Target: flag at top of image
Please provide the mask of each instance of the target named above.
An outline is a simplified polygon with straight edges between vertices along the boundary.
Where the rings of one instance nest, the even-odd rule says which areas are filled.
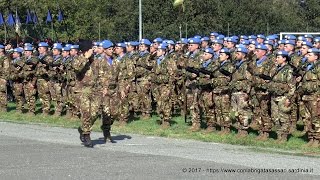
[[[52,16],[50,10],[48,10],[47,14],[46,23],[51,22],[52,22]]]
[[[33,23],[36,24],[38,23],[38,18],[36,14],[36,12],[34,12],[31,14]]]
[[[19,36],[21,32],[20,33],[21,22],[18,15],[17,11],[16,9],[15,22],[15,31]]]
[[[27,10],[26,20],[26,24],[32,23],[33,21],[29,10]]]
[[[14,18],[12,13],[9,13],[7,21],[7,24],[10,26],[14,26],[15,24]]]
[[[62,22],[63,20],[63,14],[61,10],[59,8],[58,17],[58,22]]]
[[[0,13],[0,26],[4,24],[4,21],[2,13]]]

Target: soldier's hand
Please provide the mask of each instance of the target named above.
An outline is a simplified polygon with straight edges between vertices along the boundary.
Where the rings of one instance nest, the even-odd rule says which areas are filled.
[[[107,93],[108,92],[107,88],[104,88],[102,92],[103,96],[104,97]]]
[[[192,73],[191,77],[194,78],[198,77],[197,76],[197,74],[193,73]]]
[[[124,99],[126,97],[126,93],[123,91],[120,92],[121,99]]]
[[[85,58],[89,59],[92,55],[93,53],[93,49],[89,49],[85,54]]]
[[[289,99],[286,99],[284,103],[284,105],[285,107],[289,107],[291,103]]]
[[[300,76],[296,78],[296,82],[300,82],[302,79],[302,77]]]

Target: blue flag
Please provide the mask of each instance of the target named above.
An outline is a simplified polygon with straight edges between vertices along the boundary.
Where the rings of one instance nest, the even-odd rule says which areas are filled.
[[[46,21],[46,23],[51,22],[52,22],[52,17],[49,9],[48,11]]]
[[[33,21],[29,10],[27,10],[26,20],[26,24],[32,23]]]
[[[0,13],[0,26],[4,24],[4,21],[2,13]]]
[[[35,11],[34,13],[33,11],[32,16],[32,20],[34,24],[37,24],[38,22],[38,18]]]
[[[63,14],[61,10],[59,8],[58,18],[58,22],[62,22],[63,20]]]
[[[15,24],[14,18],[12,13],[9,13],[7,23],[9,26],[14,26]]]

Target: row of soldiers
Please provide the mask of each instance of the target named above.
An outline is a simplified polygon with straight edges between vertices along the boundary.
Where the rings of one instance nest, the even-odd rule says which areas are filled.
[[[79,54],[79,45],[68,45],[64,47],[55,43],[49,56],[48,45],[43,42],[38,44],[39,58],[32,56],[33,47],[29,46],[14,49],[13,60],[9,60],[5,55],[3,46],[0,47],[1,71],[1,99],[1,107],[5,111],[6,102],[5,85],[8,80],[13,81],[13,89],[17,104],[17,109],[22,110],[24,98],[30,113],[35,113],[35,97],[37,92],[42,105],[43,113],[50,113],[50,101],[55,102],[55,115],[61,115],[63,110],[74,116],[80,117],[82,125],[79,129],[81,141],[87,146],[92,146],[90,134],[93,123],[97,118],[102,118],[102,128],[105,140],[111,142],[110,129],[114,120],[119,120],[121,125],[125,125],[130,119],[130,112],[140,112],[143,119],[148,119],[152,112],[152,101],[157,103],[156,110],[161,119],[161,126],[165,128],[170,127],[172,113],[180,109],[185,116],[190,110],[192,125],[190,131],[199,131],[202,118],[206,124],[206,132],[210,133],[221,127],[220,135],[229,133],[232,124],[238,129],[238,137],[246,137],[249,126],[260,131],[257,139],[266,140],[272,128],[276,126],[279,143],[287,140],[288,135],[296,129],[297,120],[302,119],[305,123],[305,131],[308,135],[309,141],[308,145],[318,146],[320,135],[317,88],[318,84],[318,62],[319,50],[311,46],[320,44],[315,37],[314,44],[304,38],[298,46],[300,39],[288,35],[287,40],[278,42],[272,36],[268,39],[261,35],[253,40],[240,36],[240,41],[236,37],[222,38],[212,32],[211,37],[196,37],[188,39],[182,39],[176,43],[171,40],[154,39],[152,43],[147,39],[143,39],[138,42],[119,43],[115,44],[108,40],[95,43],[92,49],[82,49]],[[230,113],[234,114],[236,123],[232,123]]]

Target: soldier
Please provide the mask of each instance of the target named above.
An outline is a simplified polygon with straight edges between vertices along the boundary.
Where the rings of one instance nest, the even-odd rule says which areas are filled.
[[[300,82],[298,86],[297,89],[298,93],[302,94],[302,101],[304,102],[306,109],[306,119],[305,124],[307,132],[309,142],[308,142],[307,146],[319,147],[320,143],[320,111],[319,113],[320,108],[319,87],[319,83],[320,79],[319,76],[320,72],[319,63],[319,50],[315,48],[310,48],[308,52],[307,56],[309,64],[306,68],[306,71],[300,81],[300,77],[297,81]]]
[[[62,78],[64,69],[63,62],[63,58],[61,55],[62,49],[62,45],[59,43],[54,43],[52,52],[53,57],[53,61],[49,68],[50,80],[50,91],[51,99],[54,104],[55,108],[55,116],[60,116],[64,105],[62,97],[62,83],[63,79]]]
[[[259,45],[262,45],[265,40],[266,39],[264,35],[260,34],[258,36],[257,34],[256,40]]]
[[[204,52],[206,48],[209,48],[210,46],[209,41],[210,41],[209,37],[204,37],[202,38],[201,39],[201,51],[203,51]]]
[[[33,53],[33,47],[29,45],[30,46],[25,46],[24,51],[24,61],[25,65],[23,67],[23,74],[24,80],[23,85],[26,102],[28,106],[28,113],[31,115],[35,115],[36,101],[36,90],[37,92],[36,85],[37,79],[35,75],[36,71],[36,67],[38,62],[37,58],[36,58],[32,55]]]
[[[288,136],[291,124],[290,121],[291,115],[292,105],[291,101],[295,91],[295,83],[293,75],[293,68],[287,63],[290,61],[288,53],[285,51],[279,51],[276,58],[277,64],[277,71],[272,75],[272,79],[268,84],[268,89],[271,94],[271,113],[272,119],[277,128],[276,133],[277,131],[277,142],[282,143],[286,141]]]
[[[7,112],[7,80],[9,79],[10,75],[10,61],[5,52],[5,48],[1,43],[0,45],[0,112]]]
[[[116,59],[120,61],[120,62],[117,68],[119,72],[118,77],[119,98],[119,121],[121,125],[123,125],[127,124],[129,117],[130,113],[129,112],[129,103],[128,94],[129,94],[132,82],[135,80],[134,65],[133,61],[130,60],[128,55],[125,54],[126,50],[126,45],[123,43],[117,43],[114,50],[117,57]]]
[[[75,92],[80,109],[82,125],[78,128],[80,135],[80,139],[86,147],[93,147],[93,145],[90,136],[92,126],[101,113],[102,120],[102,124],[101,128],[103,131],[104,137],[105,142],[112,142],[110,131],[113,120],[115,114],[115,110],[118,106],[117,104],[113,103],[117,95],[116,91],[117,85],[116,86],[117,74],[116,76],[117,71],[109,62],[104,59],[92,59],[93,51],[94,50],[90,49],[88,50],[83,50],[84,54],[78,56],[73,60],[72,65],[75,69],[77,82],[75,88]],[[109,41],[103,41],[102,43],[104,47],[109,46],[111,49],[113,44]]]
[[[219,59],[219,53],[220,51],[223,47],[223,41],[221,40],[215,40],[214,42],[213,40],[212,48],[214,52],[214,53],[213,59],[217,59],[215,60]]]
[[[22,68],[23,70],[24,63],[21,57],[23,52],[23,49],[19,47],[17,48],[15,48],[12,55],[13,59],[11,63],[11,71],[10,76],[11,74],[11,79],[13,82],[13,92],[16,102],[16,110],[20,111],[22,114],[23,110],[24,99],[23,86],[23,73]]]
[[[151,42],[147,39],[141,39],[140,42],[139,48],[140,52],[140,58],[137,60],[136,65],[136,73],[137,89],[137,93],[139,97],[139,101],[140,109],[142,113],[142,119],[149,119],[151,116],[151,110],[152,112],[151,104],[152,100],[151,99],[151,81],[150,83],[151,77],[151,71],[153,66],[153,62],[152,61],[154,57],[149,54],[148,49],[151,44]]]
[[[38,45],[39,57],[38,56],[39,62],[37,65],[36,75],[37,77],[37,85],[38,93],[40,100],[42,104],[42,112],[45,114],[49,114],[50,110],[50,103],[51,97],[50,99],[49,82],[49,78],[48,73],[50,64],[54,61],[52,57],[48,55],[48,50],[49,46],[48,44],[44,42],[40,42]]]
[[[167,44],[163,43],[158,46],[156,64],[153,71],[154,71],[153,83],[154,83],[156,87],[155,91],[159,91],[157,93],[157,100],[156,98],[157,106],[157,112],[161,119],[161,127],[164,128],[168,128],[170,125],[172,109],[172,103],[170,103],[170,100],[173,94],[173,81],[175,76],[176,68],[175,60],[169,58],[165,55],[167,50]]]
[[[231,61],[231,54],[229,50],[230,49],[224,48],[220,51],[219,58],[219,70],[214,72],[212,81],[213,89],[213,94],[217,121],[220,126],[222,131],[218,133],[221,134],[226,134],[230,133],[231,120],[230,119],[230,92],[228,86],[228,85],[231,80],[232,73],[233,73],[235,69],[234,66]]]
[[[270,77],[271,70],[275,63],[268,59],[266,55],[267,51],[267,47],[264,45],[257,45],[256,48],[255,55],[257,59],[251,61],[248,67],[249,72],[253,75],[253,79],[252,88],[250,92],[252,99],[251,103],[253,107],[253,118],[250,127],[254,129],[259,130],[259,135],[256,139],[264,139],[268,138],[270,132],[272,127],[272,123],[271,118],[269,113],[270,105],[270,96],[267,90],[266,83],[268,79],[265,77]]]
[[[314,40],[313,47],[319,49],[320,49],[320,37],[315,37]]]
[[[200,87],[201,90],[200,95],[200,103],[199,101],[200,106],[203,110],[204,117],[207,125],[207,127],[205,131],[206,133],[210,133],[216,130],[217,122],[217,120],[215,114],[214,102],[213,99],[212,86],[210,78],[212,78],[211,74],[218,66],[218,60],[214,58],[214,51],[210,48],[206,48],[202,57],[203,62],[200,67],[210,72],[210,74],[205,74],[201,73],[198,79],[198,83]]]
[[[235,114],[236,120],[237,120],[237,124],[236,128],[238,129],[238,133],[237,137],[244,137],[248,135],[248,130],[250,122],[252,115],[252,108],[249,103],[250,99],[249,98],[251,87],[252,80],[252,76],[247,69],[249,62],[247,58],[248,51],[245,47],[240,47],[236,49],[236,61],[235,66],[236,70],[232,77],[232,81],[230,82],[231,92],[232,92],[231,101],[232,110]]]

